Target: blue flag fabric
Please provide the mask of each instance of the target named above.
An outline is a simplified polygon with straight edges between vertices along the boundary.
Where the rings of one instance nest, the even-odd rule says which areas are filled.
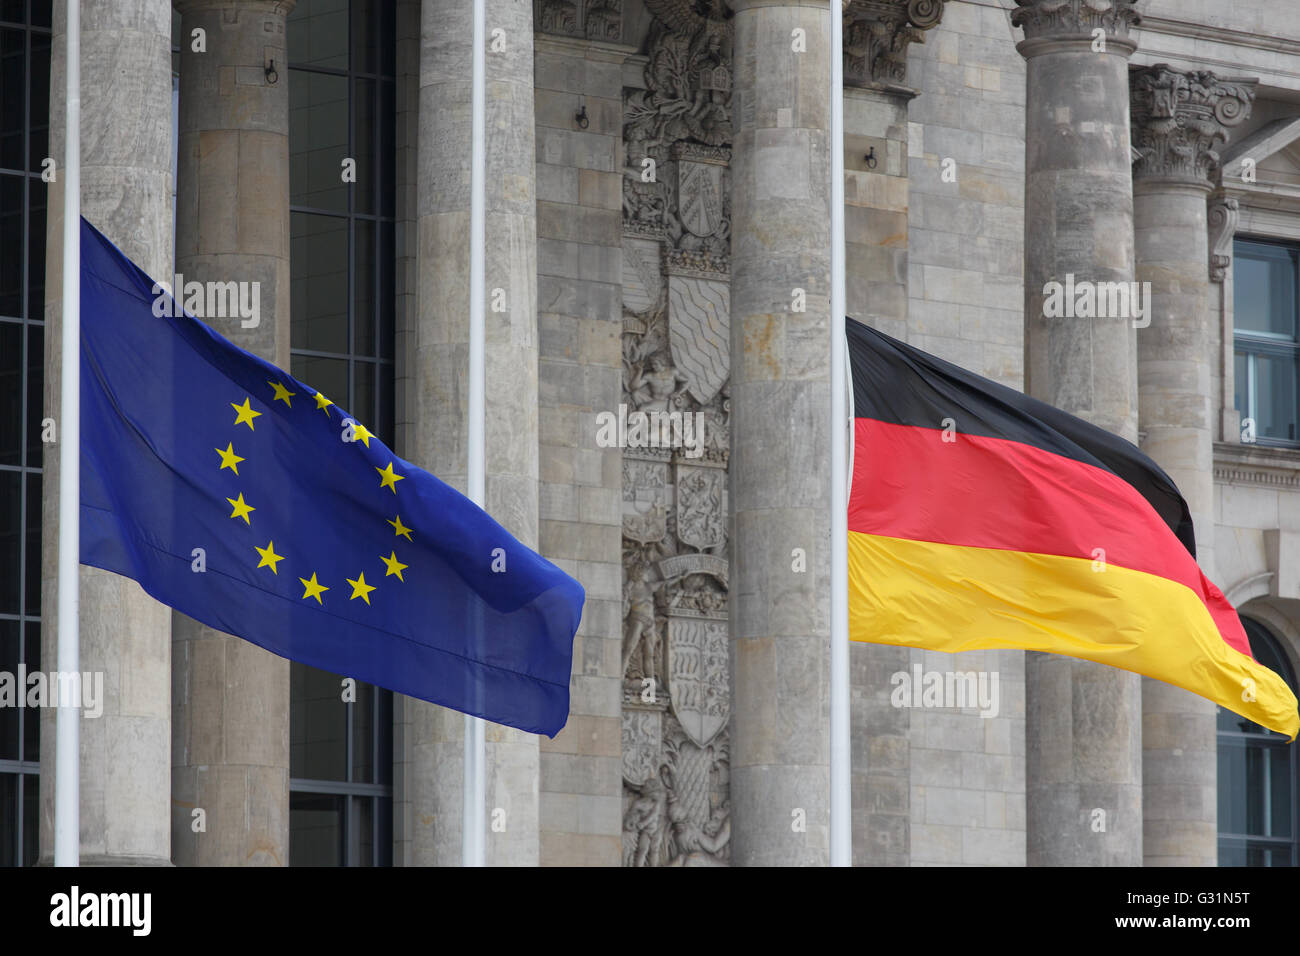
[[[133,578],[152,596],[189,616],[281,656],[527,731],[554,736],[567,722],[573,641],[585,597],[580,584],[519,542],[474,503],[432,475],[403,460],[325,396],[264,360],[237,347],[178,307],[155,309],[154,281],[83,218],[81,234],[81,562]]]

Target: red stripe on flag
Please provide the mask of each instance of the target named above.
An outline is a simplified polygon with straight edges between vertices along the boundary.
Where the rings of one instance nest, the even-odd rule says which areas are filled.
[[[1104,549],[1104,563],[1164,577],[1189,588],[1203,601],[1226,644],[1251,657],[1249,643],[1236,612],[1138,490],[1109,471],[1025,444],[1004,439],[948,433],[955,441],[944,442],[945,431],[859,418],[855,420],[854,477],[848,512],[848,530],[869,534],[958,545],[1096,559],[1095,549]]]

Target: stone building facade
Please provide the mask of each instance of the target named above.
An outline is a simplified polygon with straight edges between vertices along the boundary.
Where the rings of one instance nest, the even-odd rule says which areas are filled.
[[[1258,654],[1295,680],[1300,644],[1300,8],[1281,0],[488,0],[488,509],[517,536],[583,582],[588,600],[575,644],[570,723],[554,740],[494,727],[488,732],[490,863],[623,866],[823,864],[829,861],[829,16],[843,15],[848,313],[886,332],[1135,440],[1175,478],[1193,510],[1201,564],[1245,617]],[[321,377],[403,457],[465,487],[471,15],[463,0],[83,0],[83,213],[152,275],[261,281],[262,327],[214,319],[218,331],[313,384]],[[860,643],[851,647],[853,858],[858,865],[1298,865],[1300,766],[1292,749],[1197,697],[1149,679],[1062,657],[1009,650],[951,655]],[[372,688],[341,701],[338,676],[311,672],[158,606],[130,581],[82,569],[83,665],[106,673],[106,715],[82,731],[83,858],[89,862],[196,865],[455,864],[460,858],[461,716]],[[48,70],[48,148],[2,159],[0,173],[24,182],[25,257],[44,256],[44,281],[20,280],[22,309],[0,296],[0,332],[22,329],[13,373],[44,398],[21,407],[23,455],[0,459],[26,489],[10,538],[40,541],[40,560],[14,559],[41,593],[0,612],[0,626],[42,635],[15,654],[53,660],[57,459],[30,432],[57,412],[61,185],[40,181],[41,156],[62,157],[62,19],[33,0],[3,29],[24,34],[30,113],[41,114],[38,73]],[[0,766],[0,862],[33,862],[52,853],[53,713]],[[897,706],[897,678],[917,671],[997,675],[998,708]],[[1059,318],[1046,303],[1052,282],[1134,289],[1133,312]]]

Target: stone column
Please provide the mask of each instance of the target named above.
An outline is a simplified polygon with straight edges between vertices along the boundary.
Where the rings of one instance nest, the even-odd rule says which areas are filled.
[[[1211,326],[1207,200],[1222,173],[1216,150],[1250,113],[1256,80],[1223,80],[1208,71],[1188,73],[1160,64],[1134,70],[1130,76],[1133,145],[1139,155],[1133,166],[1137,280],[1148,287],[1149,324],[1137,332],[1139,415],[1143,449],[1168,472],[1188,502],[1195,527],[1198,561],[1212,575],[1214,534],[1213,473],[1214,412],[1211,387],[1215,338]],[[1217,744],[1215,703],[1157,680],[1142,679],[1143,848],[1145,865],[1217,866]]]
[[[147,596],[133,580],[83,566],[80,571],[81,671],[103,673],[103,716],[81,721],[81,865],[167,865],[169,861],[170,738],[170,610]],[[81,4],[81,213],[150,275],[171,275],[171,4],[165,0],[90,0]],[[45,414],[60,422],[63,215],[66,48],[65,4],[55,4],[52,37],[50,150],[60,174],[49,186],[46,295]],[[58,455],[52,451],[44,456],[42,543],[42,658],[47,669],[55,667],[57,638]],[[41,712],[41,862],[53,861],[54,709]]]
[[[1101,4],[1047,0],[1019,0],[1011,22],[1026,32],[1017,48],[1027,61],[1025,260],[1026,342],[1026,392],[1133,441],[1138,436],[1134,330],[1129,316],[1081,319],[1045,317],[1046,283],[1134,281],[1134,252],[1127,60],[1136,47],[1128,32],[1139,19],[1132,0]],[[1137,675],[1064,656],[1026,653],[1027,864],[1032,865],[1140,865],[1142,860],[1140,680]]]
[[[206,319],[223,337],[287,370],[290,332],[288,84],[284,22],[295,0],[175,0],[182,24],[177,201],[176,269],[187,281],[260,283],[259,324],[247,329],[238,317]],[[289,661],[241,639],[212,629],[176,611],[173,617],[172,848],[177,865],[287,865],[289,844]],[[205,51],[194,52],[193,30],[205,30]],[[204,811],[204,831],[194,832],[195,809]],[[265,68],[276,63],[277,82],[271,83]]]
[[[899,0],[854,0],[844,12],[846,291],[847,314],[896,337],[906,339],[908,328],[908,105],[917,93],[907,85],[907,51],[912,42],[924,42],[924,31],[936,26],[943,16],[943,0],[920,4]],[[910,858],[911,712],[890,705],[891,674],[908,671],[911,654],[908,648],[854,642],[850,645],[852,702],[853,862],[857,865],[906,865]]]
[[[829,4],[824,0],[740,0],[734,4],[733,198],[731,318],[733,527],[730,628],[732,644],[732,862],[739,865],[825,865],[829,859],[829,430]]]
[[[538,547],[538,364],[532,7],[529,3],[489,0],[486,23],[489,39],[499,29],[504,50],[487,50],[487,460],[487,510],[526,546]],[[466,439],[468,347],[472,6],[459,0],[425,0],[422,10],[417,201],[419,282],[412,408],[414,423],[407,433],[412,460],[464,492],[466,485]],[[463,714],[411,699],[403,702],[407,719],[406,797],[411,803],[410,865],[458,864],[461,858]],[[504,830],[486,835],[489,865],[534,865],[538,864],[538,737],[489,723],[487,732],[488,814],[504,810]]]

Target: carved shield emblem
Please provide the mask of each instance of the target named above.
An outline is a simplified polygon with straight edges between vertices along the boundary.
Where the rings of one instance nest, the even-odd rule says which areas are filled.
[[[684,731],[697,746],[704,747],[726,726],[729,715],[728,660],[728,622],[696,618],[670,617],[668,624],[667,662],[670,699],[673,711]]]
[[[726,527],[726,509],[724,499],[725,473],[719,468],[678,465],[676,484],[677,514],[677,533],[682,542],[702,551],[721,547],[725,543]]]
[[[670,342],[673,361],[677,369],[684,375],[691,394],[702,404],[708,404],[729,377],[729,286],[726,282],[681,275],[669,275],[668,280],[669,307],[668,312]]]
[[[625,702],[622,714],[622,748],[623,776],[631,784],[638,787],[644,784],[647,779],[658,773],[662,760],[662,711],[654,708],[637,708]]]
[[[625,457],[623,463],[623,535],[639,543],[651,543],[661,540],[667,532],[668,478],[668,466],[666,462]]]
[[[701,238],[711,236],[717,229],[723,216],[723,179],[724,167],[718,164],[681,161],[678,165],[678,218],[683,228]]]

